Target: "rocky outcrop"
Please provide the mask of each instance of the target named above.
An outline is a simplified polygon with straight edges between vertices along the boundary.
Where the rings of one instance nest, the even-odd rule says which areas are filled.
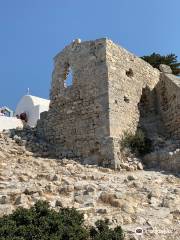
[[[15,209],[20,206],[29,208],[39,199],[48,201],[53,209],[57,210],[62,207],[74,207],[84,213],[85,220],[86,224],[93,224],[96,220],[106,218],[110,219],[111,226],[121,225],[125,231],[128,239],[137,239],[136,228],[143,228],[143,239],[153,240],[168,239],[178,239],[179,235],[180,213],[180,181],[179,177],[171,174],[166,174],[162,172],[138,170],[129,172],[124,170],[120,172],[105,168],[89,165],[82,165],[77,161],[69,159],[63,159],[59,160],[46,156],[40,157],[38,150],[36,155],[27,149],[23,138],[16,135],[11,139],[8,132],[0,135],[0,216],[10,213]],[[26,141],[32,136],[29,129],[29,136]],[[46,152],[44,143],[42,151]],[[40,148],[41,144],[39,144],[36,149]]]

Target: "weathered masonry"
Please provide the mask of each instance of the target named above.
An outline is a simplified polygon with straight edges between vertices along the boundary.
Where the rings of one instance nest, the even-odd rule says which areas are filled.
[[[102,38],[94,41],[88,41],[82,42],[78,39],[68,46],[54,58],[54,70],[52,76],[52,82],[50,96],[50,107],[48,112],[42,114],[38,126],[39,131],[49,142],[53,144],[55,153],[59,157],[82,157],[86,163],[96,164],[118,168],[121,162],[120,139],[125,131],[136,132],[138,126],[143,125],[146,129],[146,119],[151,119],[156,122],[157,116],[160,116],[160,109],[158,100],[161,90],[158,94],[155,88],[160,78],[160,72],[141,59],[135,56],[106,38]],[[72,81],[69,87],[68,76],[71,71],[72,77]],[[159,119],[157,122],[162,123]]]
[[[105,39],[98,39],[100,40],[83,42],[76,41],[67,47],[55,57],[55,68],[53,72],[50,99],[50,108],[44,121],[44,135],[55,147],[56,155],[60,157],[63,156],[71,157],[76,156],[83,157],[86,162],[108,166],[113,166],[118,167],[121,159],[119,141],[124,131],[129,130],[135,132],[139,121],[139,115],[138,104],[140,100],[143,88],[153,89],[159,80],[159,72],[137,57],[116,45],[112,41]],[[67,88],[66,84],[67,75],[71,69],[72,75],[72,85]]]

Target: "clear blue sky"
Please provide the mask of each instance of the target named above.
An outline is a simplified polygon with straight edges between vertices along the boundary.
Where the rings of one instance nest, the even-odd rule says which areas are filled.
[[[86,40],[107,37],[139,56],[149,54],[155,51],[162,54],[175,53],[180,58],[180,0],[64,0],[0,0],[0,106],[6,105],[14,109],[21,96],[25,94],[28,86],[32,95],[48,98],[51,78],[51,74],[53,67],[53,58],[64,46],[68,44],[74,39],[79,38]]]

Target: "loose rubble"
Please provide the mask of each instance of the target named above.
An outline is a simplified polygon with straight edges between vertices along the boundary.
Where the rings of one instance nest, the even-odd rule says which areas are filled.
[[[29,129],[29,137],[21,137],[8,132],[0,133],[0,216],[10,213],[18,207],[24,207],[28,208],[34,204],[37,200],[47,200],[52,208],[57,210],[62,207],[74,207],[85,214],[85,224],[93,224],[97,219],[109,218],[112,226],[121,225],[126,233],[126,239],[138,239],[135,233],[136,228],[143,228],[143,239],[152,239],[156,240],[169,239],[179,239],[180,233],[180,180],[179,176],[153,170],[146,171],[142,170],[130,171],[115,171],[111,169],[88,165],[81,165],[77,160],[63,159],[59,160],[51,158],[48,154],[48,150],[49,146],[39,140],[39,144],[32,138],[32,134]],[[138,169],[142,169],[141,165]]]

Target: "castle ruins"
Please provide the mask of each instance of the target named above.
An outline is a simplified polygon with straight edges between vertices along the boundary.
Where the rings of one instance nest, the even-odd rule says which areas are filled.
[[[49,111],[41,114],[41,118],[38,124],[38,129],[41,135],[54,145],[54,151],[59,158],[64,157],[82,157],[85,163],[97,164],[98,165],[119,168],[121,161],[121,154],[120,141],[125,131],[135,133],[138,128],[143,128],[147,134],[152,139],[160,135],[162,136],[180,138],[180,82],[178,78],[171,74],[171,70],[165,66],[161,66],[161,72],[150,65],[140,58],[125,50],[106,38],[102,38],[94,41],[87,41],[83,42],[76,40],[66,47],[58,54],[54,57],[54,70],[52,76],[52,81],[50,95],[50,106]],[[71,86],[67,86],[66,82],[70,71],[72,72],[72,82]]]

